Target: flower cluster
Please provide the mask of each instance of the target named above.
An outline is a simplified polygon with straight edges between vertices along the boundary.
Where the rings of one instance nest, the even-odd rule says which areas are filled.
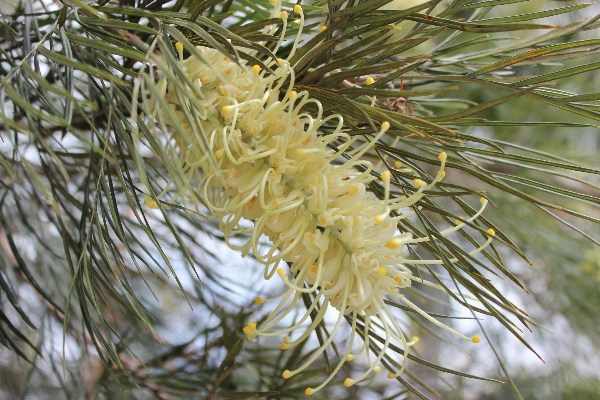
[[[256,65],[234,62],[215,49],[196,47],[189,58],[184,59],[182,43],[176,45],[187,88],[206,115],[196,123],[191,123],[185,111],[188,106],[166,74],[159,78],[152,91],[147,91],[144,112],[147,118],[161,120],[162,129],[170,133],[163,152],[172,156],[186,180],[187,191],[180,191],[178,197],[198,199],[217,219],[228,246],[244,255],[251,252],[264,267],[264,279],[271,279],[276,273],[287,286],[279,295],[267,299],[257,298],[256,302],[279,301],[273,312],[259,325],[251,321],[244,329],[249,341],[258,336],[283,336],[282,349],[292,348],[305,340],[320,323],[330,306],[340,311],[335,326],[328,337],[303,365],[292,371],[283,371],[283,378],[289,378],[304,370],[332,344],[345,316],[351,320],[352,330],[347,350],[327,379],[319,387],[305,389],[307,396],[323,388],[348,361],[365,352],[371,366],[358,377],[345,379],[344,385],[350,386],[381,370],[380,363],[393,341],[407,352],[415,340],[409,340],[384,302],[385,296],[398,300],[435,324],[467,340],[478,342],[478,337],[468,338],[437,321],[406,298],[402,291],[414,281],[440,288],[413,275],[407,264],[441,264],[443,260],[414,260],[406,258],[404,246],[429,241],[428,237],[415,238],[410,232],[398,232],[398,222],[413,215],[402,211],[414,205],[445,176],[446,153],[439,153],[440,169],[430,183],[416,178],[410,195],[390,191],[395,173],[362,158],[391,126],[386,121],[369,137],[350,136],[344,132],[343,118],[338,114],[325,117],[320,102],[310,98],[308,91],[294,91],[294,67],[289,63],[302,34],[303,16],[301,6],[295,6],[294,13],[300,17],[300,28],[288,60],[274,59],[264,63],[272,73]],[[293,325],[281,329],[281,324],[305,293],[313,302]],[[376,328],[386,334],[381,350],[370,360],[369,331]],[[385,191],[382,200],[366,189],[380,181]],[[280,15],[286,28],[288,16],[276,0],[272,16]],[[458,221],[456,225],[441,232],[443,238],[464,227],[466,223]],[[354,352],[355,334],[360,330],[365,338],[361,347]],[[205,150],[186,138],[207,137]],[[491,242],[494,232],[490,229],[487,241],[469,254],[478,253]],[[471,222],[483,212],[488,200],[482,199],[481,209],[465,222]],[[406,363],[404,356],[402,368],[388,373],[390,378],[400,375]],[[325,134],[322,128],[326,123],[333,131]],[[271,242],[270,248],[263,247],[264,237]],[[308,104],[318,111],[306,113]],[[243,244],[231,239],[248,238]],[[169,188],[157,196],[164,199]],[[166,101],[170,108],[160,107]],[[365,324],[357,328],[357,320]],[[316,317],[309,319],[315,309]]]

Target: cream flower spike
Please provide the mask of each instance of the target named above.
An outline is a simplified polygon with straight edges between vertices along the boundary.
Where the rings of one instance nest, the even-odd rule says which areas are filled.
[[[384,121],[370,139],[359,142],[342,131],[344,124],[341,115],[323,116],[323,107],[305,91],[293,91],[295,75],[289,60],[268,60],[264,63],[274,71],[269,75],[257,65],[236,64],[216,50],[200,46],[195,48],[203,61],[193,56],[184,59],[184,46],[178,42],[175,47],[192,96],[185,101],[201,106],[207,116],[191,126],[182,110],[184,104],[171,75],[155,66],[147,67],[159,73],[157,82],[154,74],[140,73],[136,87],[145,98],[140,117],[153,121],[157,131],[163,131],[161,155],[168,158],[187,180],[175,198],[166,198],[173,181],[157,197],[164,204],[176,201],[192,201],[200,211],[199,200],[216,219],[228,245],[245,256],[251,252],[264,267],[264,277],[280,279],[285,286],[284,291],[271,298],[256,297],[256,303],[279,301],[270,315],[259,324],[251,321],[243,330],[249,340],[262,336],[284,336],[280,349],[292,348],[307,339],[322,321],[328,309],[337,309],[338,317],[331,334],[304,364],[294,370],[283,371],[282,377],[289,378],[308,368],[333,343],[346,315],[351,322],[351,336],[345,352],[327,379],[320,386],[305,389],[307,396],[317,392],[330,382],[345,363],[364,353],[370,366],[359,376],[345,380],[348,387],[381,370],[381,362],[391,344],[408,351],[417,341],[408,339],[384,301],[387,297],[400,301],[441,328],[463,339],[478,342],[478,337],[469,338],[439,322],[406,298],[403,292],[413,281],[443,290],[440,286],[413,276],[409,264],[442,264],[443,260],[410,260],[404,254],[405,246],[429,241],[426,237],[414,238],[411,233],[399,233],[397,223],[412,214],[402,214],[402,209],[413,206],[445,176],[446,152],[439,153],[440,169],[433,180],[414,179],[414,193],[405,196],[390,190],[396,170],[379,173],[385,193],[382,200],[366,189],[378,176],[372,163],[362,158],[390,128],[390,123]],[[293,55],[301,38],[304,16],[300,5],[286,13],[277,0],[270,16],[282,18],[285,32],[288,18],[300,17],[299,29],[290,51]],[[282,321],[296,310],[296,305],[303,295],[311,296],[312,302],[290,327],[281,327]],[[374,329],[383,334],[384,342],[380,351],[371,355],[368,333]],[[443,238],[457,231],[481,215],[487,203],[484,198],[480,210],[473,216],[440,233]],[[208,151],[203,151],[191,139],[203,133],[207,139]],[[481,252],[493,240],[494,232],[490,230],[486,241],[470,254]],[[323,134],[321,126],[338,121],[332,133]],[[366,338],[359,349],[354,349],[356,333]],[[302,111],[308,103],[317,108],[316,115]],[[398,376],[407,364],[404,356],[399,372],[390,371],[390,377]],[[277,27],[266,27],[264,32],[275,33]],[[271,242],[270,248],[264,249],[264,238]],[[247,242],[240,244],[239,237],[248,237]],[[282,33],[276,49],[284,42]],[[337,151],[328,147],[336,141]],[[131,116],[139,115],[136,107]],[[341,158],[344,151],[350,159]]]

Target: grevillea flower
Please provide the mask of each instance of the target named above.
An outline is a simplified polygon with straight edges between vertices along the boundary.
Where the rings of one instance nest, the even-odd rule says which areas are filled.
[[[173,185],[184,188],[166,202],[193,201],[197,208],[200,201],[217,220],[228,246],[246,255],[251,252],[264,267],[264,279],[270,279],[276,275],[287,285],[284,291],[270,298],[257,298],[256,302],[279,301],[272,312],[261,324],[250,322],[243,330],[249,340],[262,336],[283,336],[282,349],[292,348],[308,338],[332,306],[339,316],[328,338],[298,369],[282,371],[285,379],[302,372],[332,344],[345,316],[351,321],[351,334],[346,351],[327,379],[319,387],[305,389],[307,396],[323,388],[349,360],[365,352],[370,367],[359,376],[345,379],[344,385],[350,386],[381,370],[380,363],[392,343],[408,352],[416,340],[409,340],[384,302],[386,297],[403,303],[436,325],[466,340],[478,342],[478,336],[469,338],[441,323],[407,299],[403,291],[415,281],[432,287],[443,288],[413,275],[407,265],[442,264],[444,260],[413,260],[404,255],[405,246],[430,241],[429,237],[415,237],[409,232],[399,233],[398,222],[415,214],[402,211],[414,205],[445,176],[446,153],[439,153],[440,167],[433,181],[415,180],[412,194],[402,194],[391,190],[394,173],[364,159],[363,155],[391,128],[387,121],[370,138],[347,135],[344,131],[344,118],[336,114],[325,117],[320,102],[310,98],[308,91],[294,91],[294,69],[290,62],[302,34],[303,16],[301,6],[295,6],[294,13],[300,16],[299,30],[288,59],[274,59],[264,62],[273,72],[231,60],[215,49],[200,47],[189,49],[191,56],[184,60],[182,43],[176,43],[182,77],[175,79],[166,62],[156,59],[149,75],[141,71],[136,87],[144,98],[141,116],[156,126],[150,133],[164,132],[168,135],[159,154],[176,167],[185,181],[172,180]],[[293,325],[282,329],[281,325],[303,295],[309,293],[312,303]],[[369,343],[369,333],[373,328],[383,333],[384,341],[380,351],[373,355]],[[274,53],[283,42],[288,16],[277,0],[271,16],[281,15],[284,31]],[[366,189],[374,181],[383,182],[384,196],[380,199]],[[459,220],[456,225],[441,232],[441,237],[446,237],[467,225]],[[487,240],[469,254],[478,253],[491,243],[494,232],[490,228]],[[482,199],[480,210],[465,222],[472,222],[483,212],[488,200]],[[190,102],[201,110],[197,119],[190,118]],[[400,376],[406,364],[405,356],[400,370],[388,372],[390,378]],[[354,348],[357,332],[364,338],[362,347]],[[157,196],[163,200],[171,191],[169,186]],[[321,129],[325,125],[336,128],[327,134]],[[181,96],[182,83],[191,95]],[[262,244],[266,237],[271,244],[267,249]],[[307,104],[318,111],[306,113]],[[276,27],[268,27],[266,33],[273,34]],[[240,236],[248,239],[240,245]],[[156,206],[152,199],[147,205]],[[134,107],[134,121],[138,111]]]

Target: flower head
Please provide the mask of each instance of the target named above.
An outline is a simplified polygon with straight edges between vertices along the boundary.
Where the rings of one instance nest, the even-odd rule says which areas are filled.
[[[405,246],[432,240],[398,230],[398,222],[415,213],[403,214],[402,210],[417,203],[445,177],[446,152],[439,153],[440,169],[433,180],[415,179],[413,189],[403,194],[390,190],[396,172],[380,169],[362,158],[392,126],[386,121],[369,137],[350,136],[344,132],[343,118],[339,115],[324,116],[322,105],[305,91],[294,91],[295,75],[289,60],[271,59],[264,62],[274,73],[268,73],[259,66],[234,62],[215,49],[197,46],[188,59],[183,58],[183,45],[177,44],[181,67],[192,96],[184,97],[166,72],[155,84],[148,76],[143,82],[154,85],[147,95],[144,111],[147,117],[161,121],[162,130],[170,133],[164,150],[187,179],[177,196],[183,200],[200,201],[216,219],[228,245],[245,255],[251,252],[264,267],[264,279],[271,279],[276,274],[287,286],[283,292],[269,299],[257,298],[258,303],[278,300],[276,308],[260,325],[251,321],[243,330],[249,340],[262,336],[283,336],[282,350],[289,349],[303,342],[321,322],[328,308],[333,307],[340,313],[329,336],[301,367],[284,371],[283,377],[288,378],[302,372],[332,344],[345,316],[351,321],[352,331],[347,350],[328,378],[319,387],[306,389],[309,395],[323,388],[347,362],[363,352],[369,357],[368,331],[376,324],[385,334],[384,345],[363,375],[344,381],[348,387],[381,370],[380,363],[390,345],[395,343],[407,351],[416,341],[408,340],[384,301],[385,297],[402,302],[435,324],[467,340],[472,340],[439,322],[407,299],[402,291],[414,281],[441,288],[414,276],[407,265],[453,263],[459,260],[412,260],[405,257]],[[312,303],[294,324],[281,330],[280,325],[303,294],[311,294]],[[292,14],[282,11],[280,2],[276,0],[272,16],[281,16],[284,31],[289,17],[300,15],[300,28],[289,57],[293,55],[302,33],[303,15],[300,5],[295,7]],[[460,229],[480,215],[488,202],[484,199],[480,210],[473,217],[439,233],[443,238]],[[384,196],[380,199],[366,188],[377,180],[383,184]],[[352,352],[357,330],[366,338],[358,351]],[[192,101],[199,110],[200,119],[190,120],[188,110]],[[244,233],[248,240],[241,245],[233,244],[229,238]],[[493,230],[486,241],[470,254],[479,253],[492,241]],[[258,244],[266,236],[272,245],[266,250]],[[203,134],[208,139],[204,149],[196,139]],[[303,110],[308,103],[319,111],[311,114]],[[326,124],[336,128],[326,135],[321,128]],[[401,370],[389,372],[391,377],[398,376],[404,368],[406,356]],[[307,329],[310,313],[318,309]],[[241,221],[253,221],[252,229]]]

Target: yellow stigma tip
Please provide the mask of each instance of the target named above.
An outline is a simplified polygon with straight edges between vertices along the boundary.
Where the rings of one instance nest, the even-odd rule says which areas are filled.
[[[284,20],[287,20],[288,17],[288,13],[286,11],[282,11],[280,15],[280,18]]]
[[[412,339],[412,341],[416,343],[419,342],[420,338],[417,336],[413,336]]]
[[[319,28],[319,32],[324,32],[327,28],[327,26],[321,26],[323,27]]]
[[[223,108],[222,106],[222,110],[221,108],[223,114],[231,114],[233,111],[233,107],[229,106],[224,106]]]
[[[445,152],[441,152],[438,156],[438,159],[441,161],[446,161],[447,157],[447,154]]]
[[[298,93],[296,91],[292,90],[289,94],[289,98],[292,100],[296,100],[298,96]]]
[[[258,64],[256,64],[251,67],[253,68],[251,68],[254,74],[258,74],[260,72],[261,68]]]
[[[309,396],[313,394],[314,392],[315,391],[311,388],[306,388],[305,393],[305,395]]]
[[[223,156],[224,152],[224,149],[220,149],[216,151],[215,150],[214,154],[217,159],[219,159]]]
[[[378,225],[382,223],[387,215],[385,214],[380,214],[382,215],[377,215],[374,219],[376,225]]]
[[[156,201],[151,198],[146,198],[144,201],[144,202],[149,208],[153,209],[157,209],[159,208],[156,202]]]
[[[354,355],[350,354],[349,353],[346,357],[346,361],[352,361],[355,357]]]
[[[439,173],[440,179],[443,179],[446,175],[445,171],[442,171]]]
[[[487,233],[491,236],[495,236],[495,232],[494,229],[489,228],[491,229],[487,230]]]
[[[299,14],[300,13],[302,12],[302,7],[299,5],[295,5],[294,8],[294,12]]]
[[[276,0],[269,0],[269,3],[274,4],[275,4]]]
[[[278,274],[283,277],[285,274],[285,272],[283,268],[278,268],[277,271]]]
[[[398,247],[398,241],[396,240],[392,240],[386,244],[386,247],[390,249],[396,249],[394,248]]]
[[[349,387],[350,387],[355,383],[353,379],[349,378],[346,378],[344,381],[344,386]]]
[[[390,128],[390,123],[386,121],[384,121],[381,125],[381,130],[385,132],[386,131]]]
[[[283,64],[285,60],[281,58],[279,58],[275,61],[277,61],[277,65],[279,66],[283,65]]]
[[[184,47],[182,43],[180,42],[176,42],[175,45],[175,47],[178,52],[182,52],[183,51],[183,47]]]
[[[254,329],[255,329],[257,325],[256,322],[249,322],[248,325],[249,328]]]
[[[384,267],[379,267],[377,271],[378,275],[383,276],[385,276],[387,273],[387,269]]]
[[[291,339],[289,335],[285,335],[287,336],[284,336],[283,340],[285,343],[289,343]]]
[[[391,174],[389,170],[387,170],[383,172],[382,171],[381,176],[382,180],[386,182],[389,182],[391,178]]]
[[[283,370],[282,377],[285,379],[287,379],[291,377],[292,375],[290,371],[289,370],[285,370],[284,372]]]
[[[254,303],[262,304],[264,301],[265,300],[260,297],[256,297],[254,301],[256,302]]]
[[[376,373],[380,373],[382,369],[380,366],[376,366],[374,369],[375,374]]]
[[[395,161],[394,164],[395,168],[400,168],[402,165],[403,164],[399,161]]]
[[[281,350],[285,350],[288,349],[288,344],[284,342],[280,344],[280,348]]]
[[[371,77],[367,77],[365,83],[368,85],[370,85],[374,83],[375,82],[373,78]]]
[[[423,185],[423,181],[422,180],[417,178],[413,182],[415,187],[421,187]]]
[[[395,378],[395,374],[391,372],[389,372],[387,376],[388,379],[392,379]]]
[[[484,204],[488,202],[488,200],[486,198],[482,197],[481,196],[480,201],[483,205]]]
[[[480,343],[480,339],[479,336],[476,335],[471,338],[473,339],[471,339],[473,343]]]

